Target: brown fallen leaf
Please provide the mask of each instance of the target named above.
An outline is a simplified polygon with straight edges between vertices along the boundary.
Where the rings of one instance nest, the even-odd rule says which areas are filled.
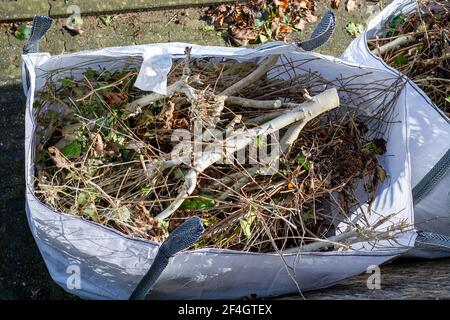
[[[60,150],[55,147],[49,147],[48,150],[52,159],[55,163],[57,168],[64,168],[66,169],[71,168],[71,163],[67,160],[64,157],[60,151]]]
[[[298,23],[297,22],[294,26],[297,30],[301,31],[304,30],[305,26],[306,26],[307,22],[305,19],[301,18]]]
[[[305,16],[305,20],[309,23],[313,23],[317,21],[318,20],[317,16],[316,16],[309,11],[308,11]]]
[[[241,29],[235,26],[231,26],[229,29],[229,32],[232,39],[237,44],[243,46],[247,45],[250,42],[252,42],[256,40],[258,36],[258,34],[255,30],[251,29]]]
[[[332,8],[337,10],[338,8],[339,10],[341,0],[332,0],[331,5]]]
[[[358,0],[348,0],[346,6],[346,10],[349,12],[355,11],[355,10],[359,9],[360,5],[360,4]]]
[[[94,157],[103,157],[105,153],[104,150],[104,145],[103,140],[101,135],[97,132],[98,133],[91,134],[91,139],[93,143],[92,149],[92,153]]]

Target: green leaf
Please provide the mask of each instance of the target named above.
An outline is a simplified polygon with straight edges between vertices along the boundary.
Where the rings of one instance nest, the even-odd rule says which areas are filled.
[[[445,102],[446,100],[449,104],[450,102],[450,96],[448,96],[445,98]]]
[[[67,145],[63,150],[63,155],[69,159],[80,157],[82,148],[81,144],[75,141]]]
[[[90,218],[94,221],[97,222],[99,221],[97,213],[97,210],[94,204],[91,204],[90,206],[83,208],[82,212],[83,212],[84,215]]]
[[[260,34],[259,37],[260,42],[264,44],[265,43],[270,40],[265,36],[266,35]]]
[[[351,22],[347,24],[346,29],[349,34],[355,37],[359,36],[364,30],[364,25],[360,24],[356,24],[353,22]]]
[[[247,238],[250,238],[252,234],[251,229],[252,229],[252,225],[256,218],[256,214],[255,213],[251,208],[248,213],[242,218],[240,220],[240,226],[244,234]]]
[[[87,204],[89,200],[89,194],[87,192],[83,191],[78,195],[77,200],[78,205],[83,206]]]
[[[87,68],[85,72],[83,74],[86,78],[91,79],[96,77],[96,72],[91,68]]]
[[[158,221],[161,227],[166,231],[168,231],[169,225],[169,221],[164,220],[160,220]]]
[[[21,24],[17,29],[14,34],[17,39],[22,40],[27,40],[29,39],[31,35],[32,27],[28,25],[24,24]]]
[[[200,29],[201,31],[206,32],[214,31],[215,30],[215,26],[213,25],[206,25],[201,28]]]
[[[400,66],[406,64],[408,62],[408,58],[402,54],[401,54],[395,58],[394,63],[396,66]]]
[[[39,101],[34,101],[33,105],[33,109],[34,108],[38,110],[42,108],[42,103]]]
[[[147,196],[152,190],[152,188],[147,186],[141,188],[141,193],[145,196]]]
[[[122,206],[115,209],[116,218],[121,221],[124,222],[129,221],[131,217],[131,213],[127,207],[126,206]]]
[[[296,158],[296,159],[299,165],[303,166],[305,168],[303,169],[310,170],[311,168],[311,164],[306,158],[304,155],[301,155]]]
[[[269,38],[272,37],[272,31],[270,27],[270,23],[269,22],[265,22],[267,23],[264,23],[264,27],[267,34]]]
[[[185,199],[181,206],[180,205],[180,209],[185,210],[189,210],[200,211],[205,210],[214,206],[216,202],[212,199],[203,196],[199,196],[191,199]]]
[[[67,88],[71,86],[73,82],[72,83],[72,79],[68,78],[64,78],[66,79],[61,79],[60,81],[61,85],[63,88]]]
[[[101,16],[100,19],[102,23],[106,26],[108,26],[112,23],[113,17],[113,16],[108,15],[106,16]]]
[[[263,26],[265,21],[262,19],[258,19],[257,17],[254,21],[255,28],[257,28],[257,29],[262,27]]]
[[[405,15],[401,14],[392,19],[391,24],[390,22],[390,27],[393,28],[397,28],[403,24],[405,24],[404,23],[406,19]]]
[[[185,177],[185,172],[179,168],[177,168],[175,172],[174,178],[177,180],[179,180],[184,181]]]
[[[283,23],[287,25],[289,25],[291,22],[291,16],[287,14],[286,14],[283,19]]]

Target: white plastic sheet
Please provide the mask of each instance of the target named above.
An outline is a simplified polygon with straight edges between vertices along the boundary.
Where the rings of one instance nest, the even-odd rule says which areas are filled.
[[[46,53],[25,55],[24,60],[30,80],[30,88],[27,93],[26,130],[25,146],[26,150],[27,211],[30,227],[52,277],[58,284],[70,292],[89,299],[127,299],[138,282],[151,264],[159,244],[145,240],[131,238],[117,231],[77,217],[54,211],[36,198],[33,193],[34,132],[35,128],[34,116],[32,108],[36,92],[43,88],[50,72],[71,70],[76,65],[116,69],[127,63],[145,66],[140,75],[140,84],[150,90],[164,90],[165,73],[170,59],[182,57],[186,46],[192,47],[191,57],[226,57],[241,60],[257,60],[278,52],[295,60],[309,60],[308,67],[330,80],[349,75],[365,75],[357,80],[362,87],[374,80],[384,81],[388,76],[386,72],[374,69],[364,68],[330,57],[317,54],[302,52],[290,45],[276,43],[256,49],[210,47],[179,43],[172,43],[104,49],[52,57]],[[150,296],[156,299],[237,298],[251,294],[265,297],[298,292],[297,283],[303,291],[327,287],[347,278],[366,271],[368,266],[381,264],[407,252],[414,244],[415,232],[406,232],[399,235],[396,242],[382,240],[375,247],[368,243],[358,243],[352,250],[284,255],[284,263],[278,254],[264,253],[247,253],[227,250],[205,249],[188,251],[176,255],[162,275]],[[380,186],[372,208],[377,214],[368,216],[371,220],[397,212],[396,219],[413,223],[410,169],[405,105],[401,103],[396,106],[394,122],[384,138],[388,141],[386,157],[381,160],[390,177]],[[74,270],[80,274],[80,287],[70,286]]]

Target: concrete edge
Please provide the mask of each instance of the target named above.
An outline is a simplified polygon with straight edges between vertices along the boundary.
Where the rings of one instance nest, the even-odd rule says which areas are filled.
[[[178,9],[184,8],[206,6],[223,3],[234,3],[238,0],[129,0],[125,1],[121,0],[69,0],[66,5],[63,0],[54,1],[42,0],[19,0],[17,1],[2,4],[0,10],[0,22],[23,21],[32,20],[35,15],[45,15],[56,18],[61,17],[67,17],[75,13],[70,7],[72,5],[78,6],[80,15],[94,15],[120,13],[140,11]],[[238,1],[242,3],[247,1]]]

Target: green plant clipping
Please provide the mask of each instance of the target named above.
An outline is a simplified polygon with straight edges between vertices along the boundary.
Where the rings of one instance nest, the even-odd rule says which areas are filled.
[[[351,35],[355,37],[359,36],[364,30],[364,25],[360,24],[356,24],[353,22],[349,22],[346,27],[346,31]]]
[[[251,229],[252,231],[252,226],[256,218],[256,214],[253,210],[249,210],[249,211],[240,221],[240,226],[242,230],[242,231],[246,238],[250,238],[252,234]]]
[[[201,211],[212,207],[215,205],[215,201],[212,199],[203,196],[199,196],[191,199],[185,199],[183,203],[180,207],[183,210]]]
[[[71,159],[79,157],[81,154],[82,148],[81,144],[75,141],[67,145],[63,150],[63,154],[66,158]]]
[[[301,165],[304,169],[309,170],[311,169],[311,163],[308,161],[304,155],[301,155],[296,158],[296,159],[299,165]]]
[[[169,228],[169,221],[163,220],[159,220],[159,223],[161,227],[162,228],[167,232]]]
[[[22,40],[27,40],[29,39],[31,35],[32,27],[28,25],[24,24],[21,24],[17,29],[14,34],[17,39]]]
[[[396,66],[400,66],[404,65],[408,63],[408,59],[405,55],[401,54],[400,55],[396,57],[394,62]]]
[[[113,17],[114,16],[108,15],[106,16],[101,16],[100,19],[102,23],[106,26],[108,26],[112,23]]]

